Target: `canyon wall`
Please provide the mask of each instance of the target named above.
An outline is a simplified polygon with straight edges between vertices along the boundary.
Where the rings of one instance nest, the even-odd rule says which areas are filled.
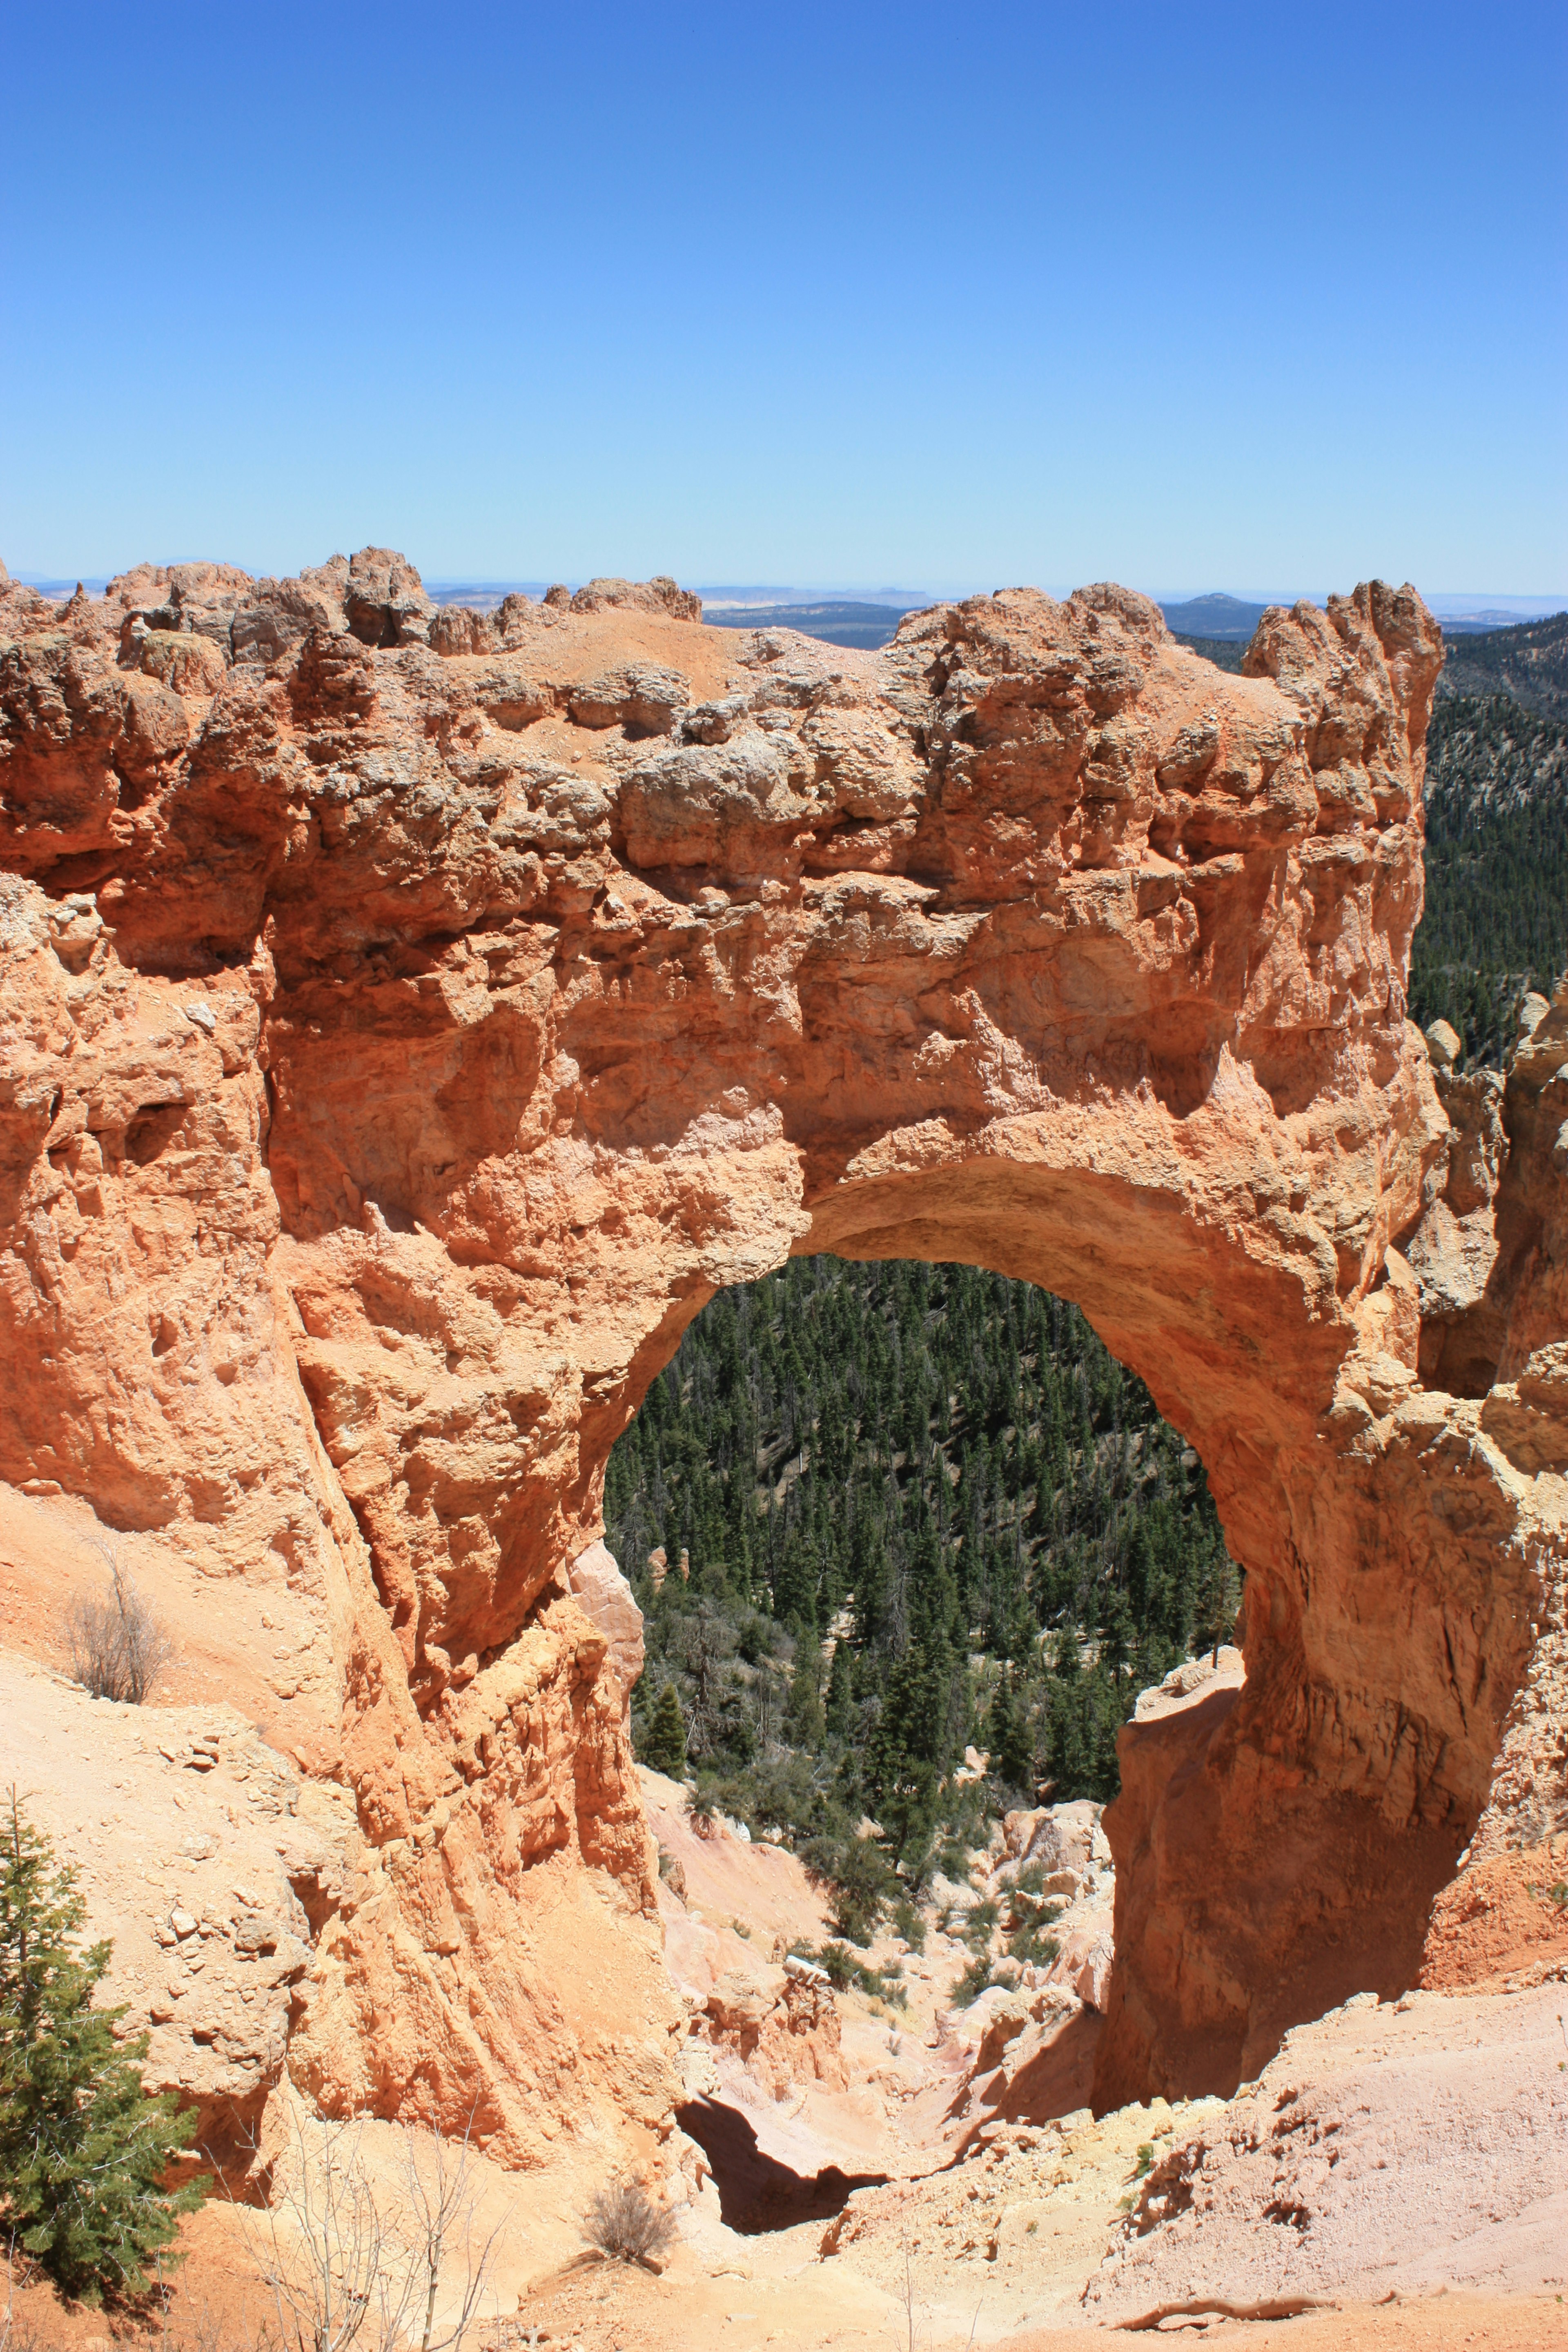
[[[0,1478],[87,1499],[107,1526],[153,1531],[211,1576],[273,1580],[310,1595],[330,1625],[337,1688],[298,1761],[352,1790],[370,1866],[318,1939],[289,2064],[322,2108],[467,2122],[509,2163],[540,2162],[563,2137],[668,2129],[675,2032],[625,1717],[636,1640],[598,1542],[607,1451],[712,1292],[805,1252],[968,1260],[1072,1297],[1200,1451],[1246,1585],[1246,1684],[1124,1735],[1124,1794],[1106,1820],[1118,1861],[1118,1958],[1096,2095],[1228,2087],[1329,2001],[1413,1980],[1431,1898],[1468,1843],[1523,1844],[1568,1822],[1560,1725],[1568,1416],[1559,1128],[1568,1110],[1568,1015],[1548,1014],[1502,1105],[1436,1079],[1403,997],[1420,889],[1422,745],[1441,640],[1415,592],[1384,587],[1266,617],[1238,677],[1181,648],[1147,599],[1105,585],[1060,602],[1021,589],[910,616],[881,655],[709,627],[674,583],[602,582],[486,614],[434,608],[403,558],[371,549],[288,582],[201,564],[139,572],[60,607],[0,581]]]

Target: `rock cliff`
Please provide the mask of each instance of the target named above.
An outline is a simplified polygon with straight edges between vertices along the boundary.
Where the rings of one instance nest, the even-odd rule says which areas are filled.
[[[1202,1453],[1246,1586],[1245,1671],[1127,1731],[1124,1793],[1105,1823],[1118,1859],[1117,1955],[1096,2095],[1230,2089],[1293,2023],[1352,1993],[1413,1982],[1430,1904],[1464,1848],[1541,1843],[1568,1819],[1560,1736],[1568,1413],[1559,1127],[1568,1114],[1566,1016],[1551,1013],[1498,1113],[1510,1154],[1446,1111],[1403,992],[1420,889],[1422,745],[1441,640],[1415,592],[1384,587],[1266,616],[1238,677],[1178,646],[1145,598],[1102,585],[1059,603],[1023,589],[910,615],[881,655],[706,627],[674,583],[606,583],[485,615],[435,610],[404,558],[374,549],[284,582],[206,564],[142,570],[58,608],[0,579],[0,1477],[86,1499],[110,1528],[154,1532],[201,1570],[305,1594],[331,1633],[336,1707],[302,1764],[353,1791],[367,1897],[322,1923],[298,2001],[289,2069],[322,2105],[475,2126],[507,2162],[538,2162],[560,2135],[668,2127],[681,2021],[659,1966],[654,1884],[624,1721],[637,1635],[598,1540],[607,1450],[703,1303],[797,1251],[969,1259],[1073,1297]]]

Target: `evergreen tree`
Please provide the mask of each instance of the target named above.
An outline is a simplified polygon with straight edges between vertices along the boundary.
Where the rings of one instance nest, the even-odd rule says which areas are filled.
[[[76,1948],[86,1909],[71,1869],[56,1866],[50,1844],[25,1822],[12,1790],[0,1880],[0,2229],[68,2294],[91,2303],[141,2293],[149,2283],[149,2264],[176,2236],[178,2216],[200,2205],[198,2184],[165,2190],[160,2182],[195,2129],[195,2114],[180,2115],[173,2094],[148,2098],[139,2067],[148,2050],[145,2033],[118,2045],[112,2031],[125,2009],[94,2009],[91,1997],[110,1964],[110,1944]]]
[[[821,1653],[814,1638],[805,1636],[797,1643],[791,1688],[784,1713],[784,1729],[791,1745],[810,1753],[818,1748],[826,1729],[821,1690]]]
[[[840,1641],[836,1643],[830,1674],[826,1709],[826,1727],[828,1733],[838,1738],[846,1738],[850,1731],[854,1714],[853,1666],[850,1649],[847,1642]]]
[[[687,1757],[687,1736],[686,1722],[679,1693],[673,1680],[666,1683],[647,1720],[647,1729],[640,1744],[641,1760],[650,1769],[676,1779],[685,1771]]]
[[[782,1562],[773,1585],[773,1613],[782,1622],[792,1622],[815,1632],[816,1625],[818,1576],[805,1542],[798,1532],[787,1538]]]
[[[831,1878],[831,1916],[835,1931],[848,1941],[864,1947],[870,1944],[889,1892],[898,1892],[898,1884],[874,1839],[851,1837],[837,1853]]]
[[[1195,1582],[1194,1600],[1194,1639],[1200,1648],[1211,1648],[1213,1663],[1217,1665],[1219,1646],[1231,1641],[1240,1597],[1239,1579],[1235,1566],[1222,1546],[1212,1549],[1201,1565]]]
[[[1027,1803],[1035,1801],[1035,1759],[1027,1708],[1013,1667],[1009,1664],[999,1675],[993,1698],[988,1725],[989,1766],[992,1775],[1008,1788],[1023,1794]]]

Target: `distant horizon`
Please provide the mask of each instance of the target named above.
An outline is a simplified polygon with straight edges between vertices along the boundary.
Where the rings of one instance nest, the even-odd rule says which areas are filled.
[[[739,605],[840,601],[915,608],[1026,585],[1064,601],[1089,579],[1070,583],[1028,579],[902,588],[847,583],[736,583],[683,580],[679,583],[705,600]],[[1568,591],[1427,590],[1415,584],[1434,617],[1466,618],[1479,612],[1494,611],[1524,621],[1568,609]],[[484,593],[518,593],[539,596],[558,580],[574,590],[595,577],[640,575],[610,573],[599,569],[528,576],[467,571],[426,572],[410,557],[429,593],[469,589]],[[1343,586],[1258,590],[1208,587],[1150,588],[1125,578],[1119,584],[1134,588],[1163,606],[1221,595],[1251,606],[1289,605],[1303,599],[1321,605],[1330,593],[1347,593],[1357,583],[1348,579]],[[66,570],[57,572],[9,569],[16,583],[68,598],[79,583],[89,595],[101,596],[108,582],[134,567],[126,563],[112,571]],[[164,565],[200,561],[236,562],[231,555],[136,559]],[[257,577],[294,575],[239,562],[237,567]],[[308,562],[294,567],[295,572],[314,567]]]

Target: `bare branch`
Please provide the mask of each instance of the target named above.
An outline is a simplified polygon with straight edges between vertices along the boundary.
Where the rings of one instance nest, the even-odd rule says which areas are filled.
[[[71,1675],[96,1696],[137,1704],[145,1703],[159,1677],[176,1653],[174,1640],[135,1586],[112,1547],[96,1538],[93,1545],[108,1561],[111,1581],[107,1595],[79,1597],[68,1613],[65,1628]]]

